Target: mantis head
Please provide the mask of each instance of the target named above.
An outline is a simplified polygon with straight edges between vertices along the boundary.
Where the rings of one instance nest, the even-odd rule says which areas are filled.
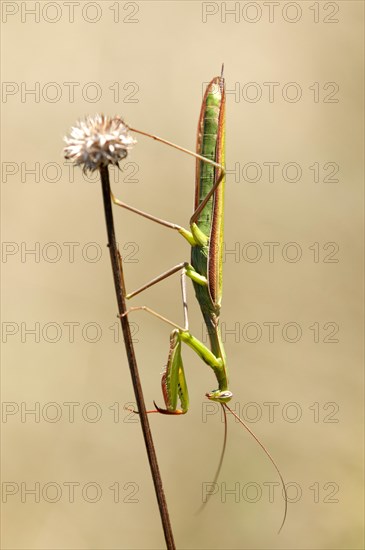
[[[231,391],[227,390],[221,391],[223,390],[216,389],[218,390],[213,390],[212,392],[206,393],[206,397],[211,400],[216,401],[222,403],[226,403],[230,401],[233,395]]]

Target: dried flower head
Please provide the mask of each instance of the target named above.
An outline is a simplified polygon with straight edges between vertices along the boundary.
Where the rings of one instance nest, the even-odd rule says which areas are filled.
[[[129,150],[136,142],[132,137],[129,129],[120,117],[110,118],[104,115],[98,114],[94,116],[88,116],[82,121],[78,121],[76,125],[72,128],[70,134],[64,138],[67,145],[64,149],[65,158],[70,160],[76,165],[83,165],[83,169],[86,173],[87,170],[94,171],[109,164],[118,165],[120,160],[124,159],[127,155]]]

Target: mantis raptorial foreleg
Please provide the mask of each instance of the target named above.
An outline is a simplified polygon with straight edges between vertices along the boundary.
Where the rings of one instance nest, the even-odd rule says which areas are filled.
[[[166,409],[161,408],[155,404],[156,410],[151,412],[159,412],[164,414],[175,415],[185,414],[188,410],[189,402],[188,390],[184,370],[181,352],[181,344],[184,342],[195,351],[200,358],[213,369],[216,374],[220,372],[222,367],[222,360],[214,355],[209,349],[189,332],[188,312],[186,282],[186,269],[183,263],[181,274],[181,281],[182,297],[184,316],[184,328],[155,311],[147,306],[141,306],[131,307],[124,315],[128,314],[135,311],[144,311],[152,315],[175,328],[170,335],[170,343],[167,363],[161,381]],[[181,405],[181,409],[177,408],[177,399],[179,398]],[[230,399],[232,393],[227,391],[227,398]],[[178,266],[174,268],[174,272],[182,266]],[[146,286],[151,286],[152,282]],[[143,291],[140,288],[138,292]]]

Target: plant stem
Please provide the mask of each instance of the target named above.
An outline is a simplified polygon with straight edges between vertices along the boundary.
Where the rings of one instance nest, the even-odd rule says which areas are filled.
[[[108,166],[100,167],[104,207],[108,238],[108,245],[110,253],[116,295],[126,351],[138,410],[147,453],[156,494],[163,528],[167,547],[168,550],[175,550],[175,545],[165,496],[155,450],[145,405],[143,393],[131,335],[130,327],[127,315],[121,316],[127,312],[124,291],[124,281],[122,267],[122,262],[118,251],[116,242],[112,209],[110,184]]]

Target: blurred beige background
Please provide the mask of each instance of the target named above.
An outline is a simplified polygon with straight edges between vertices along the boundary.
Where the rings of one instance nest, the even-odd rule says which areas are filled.
[[[188,348],[183,351],[192,407],[185,417],[150,416],[178,548],[337,549],[362,548],[362,441],[363,437],[362,316],[363,2],[252,2],[75,2],[2,2],[2,206],[3,271],[2,434],[3,549],[161,549],[164,543],[138,421],[123,410],[124,403],[133,402],[133,393],[117,320],[99,182],[86,181],[79,168],[72,173],[62,159],[63,136],[79,117],[98,112],[122,115],[129,124],[193,149],[203,85],[219,72],[224,61],[227,90],[227,170],[223,318],[234,405],[274,455],[287,482],[291,502],[284,532],[277,536],[284,504],[277,486],[269,499],[269,484],[279,482],[275,471],[253,439],[230,418],[228,449],[217,491],[203,514],[195,515],[202,499],[202,484],[212,479],[221,449],[223,428],[218,410],[210,408],[203,394],[215,387],[214,376]],[[117,195],[131,204],[187,226],[193,199],[194,163],[190,158],[141,137],[113,187]],[[121,210],[114,212],[129,290],[177,263],[190,257],[187,244],[172,232]],[[169,328],[141,313],[131,318],[147,404],[163,404],[159,377],[167,358]],[[136,298],[135,305],[144,303],[179,322],[182,318],[178,276]],[[189,284],[191,328],[202,338],[201,317]]]

